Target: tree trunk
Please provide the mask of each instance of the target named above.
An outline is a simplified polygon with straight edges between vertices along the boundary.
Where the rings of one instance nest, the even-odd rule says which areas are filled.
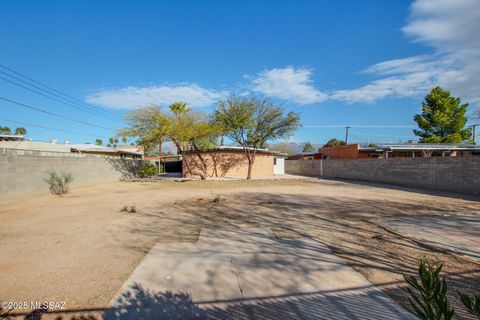
[[[248,160],[248,167],[247,180],[250,180],[251,179],[252,171],[253,163],[249,158]]]
[[[203,172],[200,176],[202,180],[206,180],[208,173],[207,165],[205,160],[201,154],[201,152],[198,148],[194,142],[193,145],[196,154],[200,160],[202,164],[202,170]]]
[[[177,149],[180,153],[182,157],[182,160],[185,164],[190,175],[192,175],[192,172],[189,164],[186,157],[183,149],[180,144],[176,143],[175,146],[176,144]],[[183,170],[183,164],[182,167],[182,177],[186,177],[186,175],[184,171]]]
[[[162,143],[160,140],[159,145],[159,157],[161,157],[163,152],[162,149]]]

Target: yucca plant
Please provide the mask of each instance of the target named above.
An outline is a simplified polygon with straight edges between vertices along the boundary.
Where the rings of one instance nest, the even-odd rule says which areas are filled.
[[[480,295],[476,295],[471,297],[466,294],[459,292],[458,293],[458,294],[463,304],[470,313],[474,315],[479,319],[480,319]]]
[[[409,285],[406,289],[410,296],[408,299],[415,313],[420,319],[431,320],[448,320],[453,318],[454,313],[454,309],[451,305],[447,295],[448,287],[445,278],[441,278],[440,275],[443,265],[441,263],[437,264],[432,264],[426,260],[421,260],[419,265],[418,274],[418,279],[414,276],[404,275],[404,278]]]

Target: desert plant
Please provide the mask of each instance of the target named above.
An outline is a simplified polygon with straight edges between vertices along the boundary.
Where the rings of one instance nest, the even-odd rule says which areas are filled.
[[[136,213],[137,211],[135,206],[134,205],[132,206],[125,206],[119,211],[123,212],[132,213]]]
[[[212,201],[213,203],[217,203],[216,204],[221,202],[222,200],[221,196],[219,195],[217,195]]]
[[[158,168],[153,164],[148,162],[144,162],[139,168],[138,171],[138,175],[142,178],[146,178],[154,176],[158,174]]]
[[[73,181],[73,177],[71,173],[58,173],[53,171],[48,173],[49,177],[44,181],[49,185],[49,189],[51,193],[57,195],[61,196],[64,194],[68,193],[69,189],[69,184]]]
[[[440,275],[443,265],[441,264],[432,264],[426,260],[421,260],[419,266],[418,273],[419,277],[418,279],[414,276],[404,275],[404,278],[409,285],[406,289],[410,296],[408,299],[415,313],[420,319],[431,320],[445,320],[452,319],[454,312],[454,308],[451,307],[450,302],[447,296],[448,287],[445,278],[441,278]]]
[[[471,297],[466,294],[459,292],[458,293],[458,294],[463,304],[468,311],[479,319],[480,319],[480,295],[476,295]]]

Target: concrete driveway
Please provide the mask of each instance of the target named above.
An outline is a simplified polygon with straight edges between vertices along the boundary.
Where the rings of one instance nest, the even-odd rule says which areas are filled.
[[[301,237],[285,240],[276,239],[268,229],[203,229],[197,243],[162,243],[155,246],[124,284],[105,315],[105,319],[415,319],[412,315],[402,308],[377,288],[331,253],[326,246],[315,240]]]
[[[394,228],[398,230],[403,234],[408,234],[420,239],[424,242],[428,243],[432,245],[450,250],[471,258],[480,259],[480,215],[474,215],[464,216],[457,215],[453,216],[407,216],[384,219],[379,220],[380,223],[386,226]]]

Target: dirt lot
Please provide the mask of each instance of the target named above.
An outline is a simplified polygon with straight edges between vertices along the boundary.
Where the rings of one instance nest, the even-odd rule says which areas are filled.
[[[270,181],[206,181],[137,183],[121,182],[73,190],[71,194],[62,197],[48,196],[0,202],[0,301],[65,301],[67,308],[105,307],[110,300],[152,246],[158,242],[196,242],[201,228],[252,227],[268,228],[279,238],[311,237],[323,241],[331,250],[400,303],[405,305],[405,297],[399,287],[402,272],[413,272],[419,259],[423,257],[444,262],[452,294],[457,288],[469,292],[480,291],[480,265],[478,261],[450,253],[379,225],[377,218],[406,215],[466,215],[480,212],[479,198],[432,194],[383,186],[329,181],[274,180]],[[135,206],[136,213],[121,212],[123,206]]]

